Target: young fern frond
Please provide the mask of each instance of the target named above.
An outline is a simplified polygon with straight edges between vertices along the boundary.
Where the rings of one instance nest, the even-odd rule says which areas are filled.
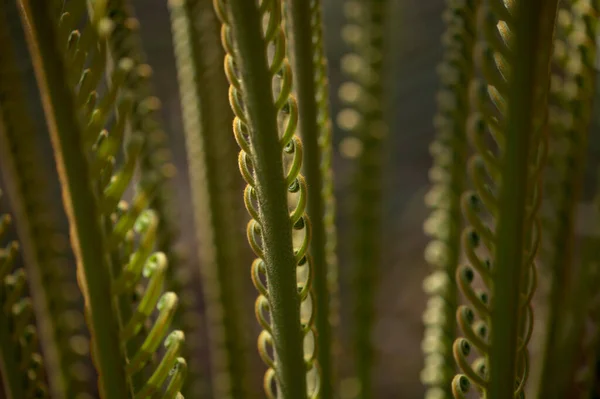
[[[46,384],[46,369],[40,351],[38,343],[38,331],[34,321],[32,300],[26,295],[27,289],[27,276],[23,268],[15,268],[18,261],[20,249],[17,241],[6,242],[12,220],[8,214],[0,214],[0,374],[7,399],[22,399],[49,398],[49,390]]]
[[[245,204],[252,218],[247,229],[250,244],[257,257],[252,266],[253,281],[260,294],[256,302],[256,316],[263,329],[258,341],[260,355],[269,368],[265,376],[265,391],[268,398],[303,399],[307,397],[306,371],[317,367],[315,348],[305,357],[303,353],[303,342],[308,335],[315,335],[313,326],[314,302],[311,294],[312,260],[308,252],[311,224],[305,212],[307,196],[307,185],[300,172],[302,161],[302,143],[295,133],[298,115],[296,100],[291,96],[292,74],[286,55],[285,34],[282,25],[281,2],[265,0],[257,4],[243,0],[214,0],[214,7],[222,23],[223,46],[227,54],[225,58],[225,70],[230,83],[230,102],[235,115],[234,134],[240,148],[239,164],[242,175],[248,184],[244,193]],[[308,304],[307,315],[301,319],[301,303]],[[310,397],[318,397],[318,381],[314,391],[309,393]],[[272,48],[272,56],[266,56]]]
[[[463,195],[463,211],[470,225],[463,234],[463,245],[471,266],[460,268],[457,273],[458,286],[471,304],[458,309],[458,322],[465,337],[454,342],[455,357],[464,374],[455,377],[452,386],[455,398],[463,398],[473,383],[487,398],[523,397],[529,370],[527,345],[533,328],[533,313],[531,302],[537,279],[534,263],[542,229],[537,214],[541,201],[541,177],[547,150],[545,132],[550,50],[557,2],[524,2],[492,0],[479,8],[484,40],[476,45],[477,59],[487,84],[476,82],[472,88],[472,100],[477,109],[470,117],[468,135],[476,153],[469,161],[468,169],[475,191]],[[476,270],[489,292],[477,292],[472,286]],[[471,365],[467,359],[474,345],[481,356]],[[477,248],[482,244],[491,255],[492,260],[484,258]],[[492,218],[492,228],[485,223],[483,211]],[[496,146],[489,148],[487,144],[492,138]],[[491,138],[485,137],[488,131]]]
[[[579,341],[583,335],[588,308],[586,304],[593,292],[589,284],[590,280],[594,281],[596,254],[592,246],[596,244],[595,238],[586,239],[582,248],[582,261],[571,278],[574,269],[571,264],[575,245],[575,216],[582,189],[585,168],[586,154],[596,76],[595,72],[597,20],[600,4],[594,5],[591,0],[577,0],[572,3],[570,10],[564,9],[559,12],[558,22],[560,31],[564,35],[555,58],[564,75],[562,79],[558,77],[554,79],[553,99],[563,109],[563,125],[552,124],[554,138],[562,148],[555,152],[554,167],[558,169],[560,186],[557,191],[557,214],[553,216],[558,220],[552,235],[552,256],[549,267],[552,279],[551,284],[550,301],[542,375],[541,397],[556,398],[564,397],[573,386],[580,350]]]
[[[432,238],[426,249],[425,257],[434,270],[424,281],[424,290],[430,296],[423,318],[425,329],[422,347],[425,358],[425,367],[421,374],[421,380],[428,388],[427,397],[451,397],[451,382],[454,375],[454,363],[451,337],[455,335],[458,294],[455,277],[460,255],[462,218],[460,206],[460,199],[465,187],[464,176],[467,140],[465,132],[469,108],[467,88],[473,77],[472,57],[475,38],[475,17],[478,5],[477,1],[462,2],[448,1],[444,16],[447,26],[443,37],[444,55],[438,71],[442,84],[437,100],[438,112],[434,120],[437,136],[430,148],[434,163],[428,174],[433,186],[424,199],[432,211],[424,226],[426,234]]]
[[[204,294],[212,357],[211,364],[214,396],[220,398],[248,398],[252,396],[249,387],[250,368],[248,352],[249,346],[246,317],[240,304],[245,300],[242,279],[247,276],[243,271],[245,265],[241,250],[245,237],[238,227],[242,209],[242,199],[239,195],[241,181],[237,166],[237,145],[231,131],[233,116],[228,100],[228,82],[223,70],[222,62],[224,55],[220,40],[220,24],[214,12],[211,0],[170,0],[169,5],[171,16],[174,48],[176,56],[190,178]],[[190,367],[190,373],[199,373]]]
[[[57,206],[52,202],[48,179],[52,176],[45,169],[35,136],[36,136],[20,81],[22,77],[17,65],[14,51],[9,34],[5,5],[0,5],[0,46],[2,53],[0,60],[0,159],[1,169],[7,189],[24,258],[38,325],[41,332],[38,337],[43,343],[50,387],[54,396],[64,395],[73,397],[79,394],[93,394],[93,389],[86,377],[91,373],[89,366],[89,354],[85,347],[88,339],[81,331],[84,324],[82,301],[75,286],[75,274],[68,274],[69,264],[60,243],[67,240],[56,221]],[[80,342],[85,349],[75,349],[73,342]],[[80,372],[74,372],[74,367],[78,368]]]
[[[314,264],[313,290],[315,302],[312,306],[318,309],[315,318],[315,325],[317,333],[316,342],[321,379],[320,399],[329,399],[333,397],[333,390],[336,385],[333,356],[333,331],[338,317],[336,299],[331,298],[337,296],[337,263],[335,251],[335,213],[333,193],[333,178],[331,172],[331,125],[329,114],[327,71],[321,15],[321,0],[292,0],[288,6],[291,29],[294,44],[293,51],[295,86],[298,98],[299,118],[305,156],[313,162],[304,162],[303,169],[307,183],[316,195],[310,195],[308,199],[308,212],[311,217],[312,231],[310,251]]]
[[[166,336],[178,302],[176,294],[169,292],[161,295],[167,266],[166,256],[159,252],[153,254],[157,234],[158,218],[153,210],[146,208],[152,196],[153,181],[142,180],[130,207],[121,198],[131,182],[144,145],[144,137],[140,131],[128,131],[127,127],[131,113],[131,99],[123,84],[135,65],[127,58],[117,60],[104,96],[98,96],[99,85],[106,63],[107,39],[113,25],[106,15],[106,2],[96,1],[90,15],[94,15],[81,32],[72,29],[85,12],[85,3],[70,1],[62,14],[53,15],[53,6],[47,3],[33,6],[27,1],[21,1],[20,9],[42,97],[63,190],[63,199],[72,230],[72,242],[78,261],[79,284],[86,300],[86,308],[92,336],[93,356],[99,375],[99,388],[104,398],[144,398],[158,395],[169,378],[171,382],[165,389],[169,398],[177,398],[186,364],[180,356],[184,338],[182,331],[175,331]],[[164,338],[166,349],[163,357],[148,378],[140,382],[139,374],[151,360]],[[158,313],[149,331],[140,335],[155,308]],[[137,288],[141,286],[142,276],[148,280],[138,299]],[[107,128],[116,108],[113,126]],[[124,147],[124,154],[119,153],[120,146]]]

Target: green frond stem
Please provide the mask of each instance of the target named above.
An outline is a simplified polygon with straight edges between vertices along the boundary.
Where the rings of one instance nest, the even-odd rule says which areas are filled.
[[[533,169],[539,169],[544,157],[538,150],[541,143],[545,138],[546,108],[551,48],[557,5],[557,0],[519,1],[514,14],[514,39],[511,43],[514,47],[511,58],[519,61],[511,64],[510,78],[508,82],[507,114],[504,152],[501,166],[502,176],[499,194],[495,259],[492,270],[494,280],[493,297],[494,305],[491,310],[492,335],[489,360],[489,399],[512,398],[516,390],[522,390],[526,381],[527,357],[526,349],[523,357],[518,357],[519,348],[527,344],[528,337],[521,335],[532,327],[526,319],[532,311],[529,303],[522,303],[521,297],[533,282],[529,276],[534,269],[530,265],[536,254],[536,237],[532,237],[531,229],[536,229],[536,204],[542,195],[536,187],[539,183],[539,174],[531,171],[530,159],[536,160]],[[506,7],[504,2],[498,0],[495,8]]]
[[[26,295],[27,289],[27,276],[23,268],[13,270],[18,260],[20,249],[18,242],[13,241],[0,248],[0,374],[4,387],[4,392],[6,399],[37,398],[48,398],[50,393],[46,385],[47,369],[43,361],[38,344],[39,336],[35,323],[31,298]],[[0,244],[4,244],[4,239],[7,234],[12,222],[11,216],[3,213],[0,217]]]
[[[80,339],[85,343],[86,337],[82,335],[80,329],[83,322],[83,309],[80,297],[71,295],[76,276],[65,272],[68,267],[64,252],[60,246],[61,239],[67,240],[55,221],[56,207],[51,200],[47,179],[53,178],[40,161],[41,156],[20,82],[22,77],[18,69],[8,29],[4,6],[0,4],[0,46],[3,50],[3,55],[0,59],[0,90],[2,94],[0,102],[0,156],[2,169],[23,252],[38,326],[41,331],[39,335],[45,349],[45,362],[50,370],[48,377],[53,396],[75,396],[81,392],[90,394],[89,381],[77,379],[73,372],[73,364],[86,368],[87,354],[75,351],[70,339]],[[81,324],[65,322],[65,314],[73,315],[73,322],[80,316]]]
[[[99,389],[104,398],[126,398],[129,390],[124,370],[125,360],[121,349],[118,316],[111,303],[111,278],[105,249],[105,242],[100,224],[100,215],[90,179],[90,172],[82,141],[83,129],[77,117],[74,94],[70,88],[63,53],[60,46],[51,5],[45,2],[33,4],[28,0],[21,0],[19,4],[23,24],[26,28],[27,39],[42,97],[42,101],[56,157],[57,167],[63,188],[63,199],[71,227],[73,248],[78,259],[78,277],[85,299],[92,336],[93,358],[99,373]]]
[[[422,346],[426,365],[421,374],[421,380],[429,388],[425,397],[452,397],[451,382],[454,375],[454,362],[451,337],[455,336],[458,295],[455,277],[460,255],[462,215],[460,199],[466,184],[464,175],[467,146],[466,128],[469,111],[468,96],[468,87],[473,75],[472,61],[477,3],[448,1],[444,16],[446,23],[446,31],[443,38],[444,52],[443,60],[437,71],[442,84],[438,94],[438,112],[434,120],[437,136],[430,148],[434,163],[429,172],[432,187],[426,196],[425,201],[432,211],[424,226],[425,233],[432,238],[425,251],[425,258],[434,269],[424,282],[424,290],[430,297],[423,318],[425,332]]]
[[[259,337],[259,353],[269,368],[265,376],[265,391],[268,398],[303,399],[307,397],[307,370],[314,369],[315,349],[305,362],[303,351],[303,339],[314,334],[312,323],[312,312],[301,321],[301,303],[314,303],[310,297],[312,273],[312,260],[308,252],[311,224],[305,212],[307,185],[300,173],[303,146],[295,134],[298,112],[295,100],[291,95],[292,73],[286,58],[285,34],[281,22],[281,3],[277,1],[263,1],[260,5],[244,0],[214,0],[215,9],[222,23],[223,45],[227,53],[225,60],[226,73],[230,82],[230,102],[235,115],[234,133],[241,150],[239,160],[240,171],[248,184],[244,196],[247,209],[252,217],[247,230],[250,244],[257,256],[252,267],[253,281],[260,294],[256,304],[257,317],[264,330]],[[272,46],[275,51],[269,63],[266,50]],[[306,276],[303,282],[297,282],[297,274]],[[267,17],[264,33],[261,22],[263,16]],[[274,381],[277,385],[277,394],[273,388]],[[310,397],[316,397],[319,393],[313,392]],[[282,126],[278,129],[278,115]],[[264,313],[269,312],[270,323]],[[266,286],[262,281],[266,273]],[[271,89],[274,85],[275,99]],[[289,206],[294,207],[290,215]],[[295,241],[301,242],[296,248]]]
[[[351,106],[338,115],[338,123],[342,128],[350,131],[354,135],[345,140],[353,140],[356,148],[356,173],[353,180],[354,194],[357,200],[352,212],[353,272],[353,283],[355,295],[354,312],[354,332],[353,345],[356,356],[355,361],[356,374],[360,385],[360,398],[372,397],[372,372],[375,354],[372,342],[372,333],[375,317],[374,302],[380,264],[382,260],[382,218],[381,209],[388,129],[384,116],[385,91],[383,83],[386,23],[389,3],[385,0],[374,0],[370,1],[348,1],[345,8],[346,14],[355,22],[342,32],[348,42],[350,41],[354,52],[346,56],[342,61],[342,69],[352,80],[344,85],[346,93],[342,90],[343,99]],[[358,93],[353,97],[352,92]]]
[[[554,160],[564,174],[560,185],[556,219],[558,220],[552,235],[553,251],[550,261],[551,284],[550,301],[540,392],[541,397],[556,398],[564,397],[573,386],[575,376],[577,356],[583,348],[579,347],[589,309],[586,303],[593,292],[589,284],[594,280],[597,259],[593,245],[597,242],[594,237],[586,238],[582,248],[582,261],[573,279],[569,274],[574,270],[571,264],[575,243],[575,215],[581,194],[586,163],[586,152],[596,77],[595,65],[596,53],[597,16],[600,4],[593,9],[593,2],[589,0],[579,0],[572,3],[570,11],[562,10],[558,22],[564,37],[562,42],[564,54],[562,85],[553,92],[556,102],[561,105],[566,116],[564,125],[554,124],[555,134],[560,136],[567,145],[563,159]]]
[[[243,205],[239,193],[242,182],[237,167],[237,145],[231,131],[233,116],[227,96],[229,86],[222,65],[224,54],[220,40],[220,24],[210,1],[198,0],[171,0],[169,4],[180,91],[190,178],[192,192],[203,287],[211,348],[213,380],[212,384],[215,397],[224,398],[248,398],[252,396],[249,387],[251,370],[248,353],[249,345],[246,316],[240,304],[244,302],[243,278],[246,277],[241,249],[246,238],[238,228]],[[189,373],[196,376],[199,372],[188,366]]]
[[[329,240],[335,237],[334,212],[331,169],[331,124],[329,118],[328,86],[327,82],[320,0],[293,0],[288,8],[294,45],[293,49],[294,73],[299,110],[299,120],[306,158],[312,161],[304,163],[304,171],[307,183],[318,195],[310,195],[308,199],[308,213],[311,217],[312,233],[310,250],[314,263],[313,290],[316,302],[312,305],[317,309],[315,322],[317,333],[318,361],[321,374],[320,399],[329,399],[333,397],[333,390],[336,385],[333,357],[334,324],[331,320],[337,320],[337,315],[333,314],[331,295],[337,292],[335,247],[327,244]]]

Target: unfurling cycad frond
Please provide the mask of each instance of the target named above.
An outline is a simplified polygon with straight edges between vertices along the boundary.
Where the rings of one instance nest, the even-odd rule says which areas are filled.
[[[104,91],[102,77],[108,64],[107,41],[114,24],[106,13],[106,2],[95,0],[87,18],[85,2],[70,1],[60,13],[56,13],[57,2],[34,3],[24,0],[19,2],[21,15],[40,90],[63,191],[63,200],[71,228],[71,241],[77,258],[79,283],[86,302],[86,312],[92,340],[92,356],[99,374],[99,388],[103,398],[147,398],[161,394],[166,398],[178,398],[186,366],[180,355],[184,339],[182,331],[167,333],[179,300],[173,292],[162,293],[167,265],[166,256],[160,252],[153,253],[157,238],[158,216],[148,206],[153,194],[148,188],[155,187],[154,176],[145,176],[136,188],[131,205],[121,199],[131,184],[142,154],[147,150],[142,132],[130,128],[133,98],[124,85],[135,64],[131,59],[115,59]],[[147,372],[145,368],[153,359],[163,340],[166,348],[160,361]]]
[[[551,282],[549,314],[547,322],[541,384],[539,394],[543,398],[561,398],[586,384],[583,372],[593,373],[589,363],[597,348],[594,337],[585,333],[588,314],[595,318],[594,301],[590,301],[596,290],[591,282],[597,282],[598,266],[597,238],[598,231],[594,229],[591,237],[586,237],[581,244],[581,260],[578,265],[573,265],[573,256],[576,252],[575,217],[582,190],[596,78],[596,42],[600,4],[593,0],[574,0],[558,12],[557,25],[557,38],[554,51],[555,71],[552,81],[551,100],[554,106],[550,125],[551,143],[555,146],[549,159],[554,175],[554,189],[546,191],[553,213],[549,217],[557,221],[547,229],[549,247],[547,259]],[[582,356],[588,366],[576,372]]]
[[[25,263],[33,306],[35,310],[40,340],[44,349],[50,390],[54,396],[64,395],[74,397],[80,394],[94,394],[94,389],[88,378],[92,374],[83,312],[83,302],[76,286],[74,268],[71,267],[67,245],[68,240],[57,220],[62,211],[53,199],[50,187],[56,176],[47,170],[39,146],[22,85],[22,74],[18,66],[6,16],[5,2],[0,5],[0,46],[2,53],[0,60],[0,173],[3,177]]]
[[[243,219],[243,200],[239,194],[243,183],[237,167],[238,146],[231,132],[233,116],[228,99],[228,82],[223,69],[224,52],[220,41],[220,25],[210,0],[169,0],[169,6],[172,24],[173,44],[176,57],[190,178],[206,312],[211,357],[212,389],[215,397],[222,398],[247,399],[253,396],[249,386],[250,377],[258,374],[251,372],[248,352],[250,344],[247,328],[249,316],[242,305],[246,299],[243,280],[247,278],[246,260],[241,251],[246,239],[239,222]],[[190,363],[190,379],[198,377],[199,371]],[[190,396],[197,397],[198,393],[190,392]]]
[[[247,209],[252,218],[247,227],[248,239],[257,257],[252,266],[252,277],[259,294],[256,304],[256,316],[263,329],[258,339],[259,353],[269,368],[265,376],[265,390],[268,398],[303,399],[307,397],[307,370],[311,378],[317,369],[313,321],[315,303],[311,294],[312,260],[308,252],[311,224],[305,212],[307,197],[307,184],[300,173],[303,149],[301,141],[295,134],[298,117],[297,101],[290,95],[292,87],[292,72],[286,57],[286,38],[282,23],[282,7],[279,1],[264,0],[258,3],[244,0],[214,0],[215,9],[222,22],[223,46],[227,54],[225,58],[225,70],[230,83],[230,102],[235,115],[234,134],[240,148],[239,163],[241,173],[248,184],[243,194]],[[318,375],[316,385],[309,394],[311,398],[318,396]],[[308,348],[308,355],[303,355],[303,340]]]
[[[313,194],[308,197],[308,211],[312,224],[312,233],[310,250],[314,265],[313,290],[316,310],[315,325],[317,333],[316,344],[319,350],[317,354],[321,376],[320,399],[329,399],[333,397],[333,390],[336,386],[335,365],[334,359],[338,353],[335,346],[335,328],[338,323],[337,273],[335,215],[335,206],[333,194],[333,179],[331,166],[332,150],[332,137],[328,98],[329,92],[320,0],[292,0],[288,7],[288,14],[290,29],[294,44],[292,51],[294,64],[295,87],[298,99],[299,121],[306,159],[312,160],[303,164],[303,170],[307,183]]]
[[[456,376],[451,385],[456,398],[465,398],[471,385],[475,385],[483,397],[494,399],[525,396],[524,389],[529,374],[529,358],[527,346],[533,327],[533,313],[531,299],[535,291],[537,277],[534,262],[540,241],[541,229],[537,213],[541,202],[541,176],[547,152],[546,136],[547,102],[550,57],[557,1],[516,1],[488,0],[478,10],[482,40],[476,44],[476,59],[485,81],[475,81],[471,88],[471,100],[475,110],[469,117],[468,136],[475,153],[468,162],[468,173],[475,191],[464,193],[462,200],[463,212],[469,225],[463,233],[463,248],[471,265],[458,268],[456,279],[470,305],[458,308],[457,319],[464,336],[454,342],[454,356],[463,373]],[[476,275],[480,277],[485,287],[483,291],[476,290],[473,285]],[[474,348],[479,356],[471,363],[469,357]]]
[[[38,344],[39,337],[34,318],[32,300],[26,294],[28,290],[26,271],[22,268],[16,268],[19,258],[20,247],[17,241],[7,241],[12,222],[11,217],[7,214],[0,214],[0,374],[4,387],[4,393],[7,399],[21,399],[48,398],[50,393],[46,384],[46,370]]]
[[[425,367],[421,374],[422,381],[428,388],[426,399],[451,398],[451,382],[454,375],[454,362],[452,347],[456,326],[456,314],[458,298],[455,276],[460,256],[462,216],[460,206],[460,199],[465,187],[464,173],[467,148],[466,125],[469,112],[468,87],[473,77],[472,55],[475,38],[475,18],[479,1],[461,1],[449,0],[444,15],[446,30],[443,37],[444,57],[438,71],[442,86],[438,94],[438,112],[434,120],[437,136],[430,149],[435,163],[428,173],[432,186],[425,199],[432,211],[424,226],[426,234],[432,238],[426,249],[425,257],[434,270],[424,281],[424,289],[430,296],[423,318],[425,329],[422,347],[425,358]]]

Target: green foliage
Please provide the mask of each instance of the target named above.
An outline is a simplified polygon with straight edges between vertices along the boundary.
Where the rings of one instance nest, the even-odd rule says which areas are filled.
[[[168,141],[133,8],[127,0],[61,1],[17,0],[18,9],[48,129],[38,134],[21,84],[25,77],[17,65],[7,3],[0,3],[0,168],[9,201],[0,221],[0,377],[7,398],[92,398],[148,398],[317,399],[377,397],[374,374],[377,363],[375,344],[376,298],[384,257],[384,180],[389,144],[387,66],[390,1],[346,0],[343,36],[350,49],[340,65],[348,80],[339,89],[344,107],[336,120],[347,133],[342,148],[356,166],[351,193],[355,204],[349,218],[352,289],[352,377],[341,382],[338,358],[343,341],[339,323],[338,270],[328,73],[321,5],[319,0],[168,0],[179,87],[200,280],[178,253],[171,178],[175,175]],[[599,350],[598,318],[599,246],[598,215],[589,215],[588,237],[578,238],[577,208],[583,197],[590,127],[594,116],[596,44],[600,1],[588,0],[447,0],[434,140],[429,149],[433,158],[426,204],[432,210],[423,228],[431,239],[424,257],[433,270],[422,285],[429,298],[424,315],[422,382],[428,399],[480,397],[488,399],[592,397]],[[201,353],[201,315],[206,323],[211,375],[205,375]],[[55,171],[44,167],[37,137],[50,138]],[[57,220],[64,214],[51,197],[51,184],[60,186],[70,246]],[[242,306],[251,294],[244,291],[247,279],[256,287],[255,322]],[[547,303],[533,305],[539,280],[551,284]],[[541,356],[530,355],[534,327],[544,332]],[[258,370],[253,355],[264,365],[263,392],[255,392],[252,382]],[[98,382],[73,370],[93,363]],[[257,353],[251,350],[250,322],[258,326]],[[205,297],[202,313],[193,299],[200,288]],[[538,307],[546,307],[547,318],[536,317]],[[249,246],[256,259],[244,257]]]

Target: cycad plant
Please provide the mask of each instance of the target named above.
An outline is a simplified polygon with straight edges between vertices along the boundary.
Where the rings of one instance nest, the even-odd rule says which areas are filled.
[[[340,64],[346,80],[339,90],[343,107],[336,119],[355,170],[349,197],[353,203],[348,219],[339,271],[350,276],[351,343],[342,335],[336,242],[332,124],[322,5],[319,0],[164,0],[169,11],[180,98],[196,245],[185,257],[179,252],[170,139],[180,132],[165,132],[140,33],[140,25],[128,0],[7,0],[0,3],[0,168],[5,195],[0,202],[0,383],[7,398],[268,398],[287,399],[378,398],[375,299],[382,278],[385,184],[386,163],[396,155],[388,137],[403,132],[387,123],[391,109],[387,84],[396,78],[388,64],[392,2],[381,0],[345,0],[343,8],[346,24],[341,33],[349,49]],[[587,169],[597,167],[588,153],[596,89],[596,47],[600,2],[592,0],[446,0],[437,103],[429,191],[424,201],[432,211],[423,228],[431,238],[424,255],[433,270],[423,283],[427,296],[423,341],[425,398],[597,398],[599,341],[596,285],[600,282],[599,221],[595,211],[578,220]],[[21,34],[35,74],[37,95],[28,95],[18,55]],[[340,358],[353,358],[351,376],[341,372]],[[41,103],[45,126],[31,116]],[[190,273],[196,257],[200,273]],[[53,151],[42,151],[47,140]]]

